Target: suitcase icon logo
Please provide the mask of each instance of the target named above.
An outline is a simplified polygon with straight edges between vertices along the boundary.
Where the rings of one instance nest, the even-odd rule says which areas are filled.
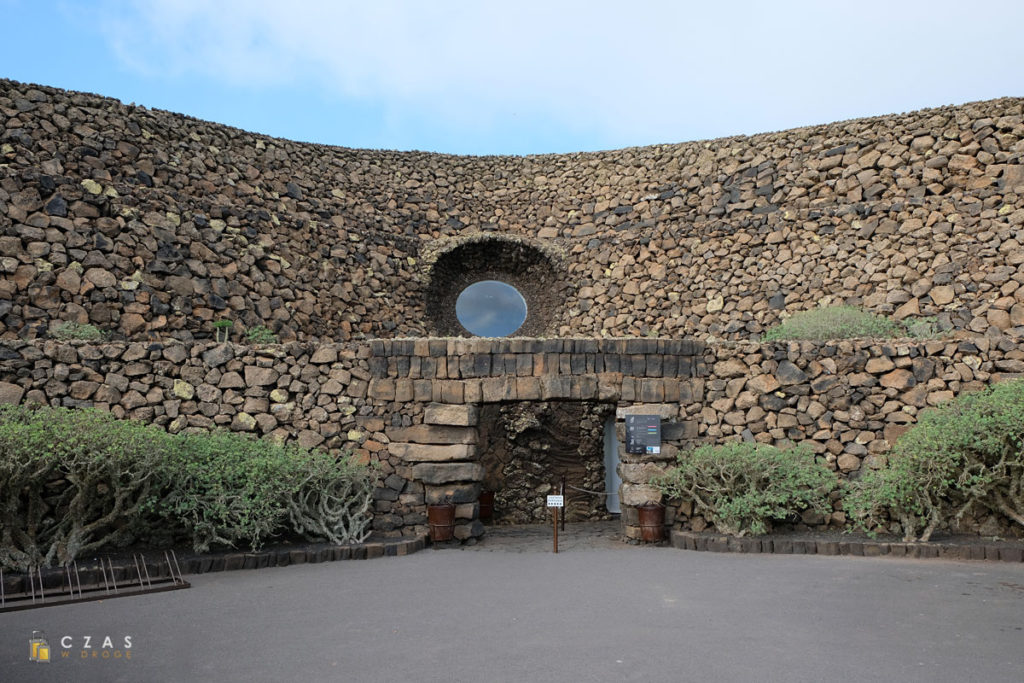
[[[33,631],[32,638],[30,638],[30,661],[41,663],[50,663],[50,648],[43,631]]]

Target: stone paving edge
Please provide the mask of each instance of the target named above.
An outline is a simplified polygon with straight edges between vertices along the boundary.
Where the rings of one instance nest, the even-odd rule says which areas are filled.
[[[1024,563],[1024,548],[982,543],[962,544],[934,542],[888,542],[854,539],[837,541],[811,539],[759,537],[741,537],[672,530],[669,543],[675,548],[695,551],[776,554],[802,554],[893,557],[920,559],[977,560]]]

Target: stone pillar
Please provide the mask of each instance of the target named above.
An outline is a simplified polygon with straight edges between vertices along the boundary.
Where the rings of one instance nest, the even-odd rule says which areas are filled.
[[[479,496],[485,468],[478,462],[478,408],[474,405],[434,404],[426,405],[423,424],[388,431],[390,453],[410,465],[412,479],[424,485],[425,505],[448,502],[456,504],[455,537],[461,540],[483,536],[484,527],[479,518]]]
[[[638,404],[626,407],[620,407],[617,411],[616,431],[619,451],[619,474],[621,478],[620,497],[622,532],[627,539],[638,540],[641,536],[638,507],[649,504],[663,503],[661,491],[650,484],[651,479],[661,474],[676,461],[682,442],[687,444],[697,435],[697,423],[688,421],[678,421],[679,406],[671,404]],[[659,415],[662,420],[662,441],[661,452],[657,454],[632,454],[626,452],[624,415],[641,414]],[[674,521],[674,508],[668,505],[665,512],[665,526],[670,527]]]

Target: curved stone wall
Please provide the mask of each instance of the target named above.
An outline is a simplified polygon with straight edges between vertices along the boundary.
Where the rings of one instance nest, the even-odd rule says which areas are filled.
[[[549,298],[551,334],[591,336],[651,335],[754,339],[782,315],[832,300],[901,316],[936,315],[943,325],[988,335],[1024,333],[1024,236],[1024,99],[1004,99],[751,136],[595,153],[522,157],[471,157],[345,149],[274,139],[110,99],[3,80],[0,88],[0,338],[37,338],[60,320],[88,321],[130,339],[211,337],[213,320],[233,319],[236,335],[257,324],[271,327],[285,340],[420,336],[441,331],[428,312],[429,265],[421,254],[440,238],[520,237],[564,255],[564,290]],[[470,258],[464,270],[484,269]]]
[[[447,339],[419,338],[336,344],[295,343],[264,346],[143,342],[97,344],[47,341],[0,341],[0,402],[100,408],[119,416],[154,423],[174,432],[219,427],[313,447],[348,451],[380,466],[381,484],[375,494],[374,529],[387,534],[425,532],[424,505],[444,501],[458,504],[456,534],[463,539],[482,534],[476,501],[487,478],[489,437],[497,423],[493,412],[537,402],[585,403],[617,413],[624,531],[634,539],[640,533],[635,507],[661,498],[647,482],[681,453],[703,442],[742,440],[780,445],[803,442],[840,478],[885,465],[891,443],[916,422],[920,411],[995,382],[1024,378],[1024,349],[1011,338],[931,341],[727,342],[706,345],[683,340],[623,339]],[[659,454],[629,454],[625,449],[623,418],[628,412],[661,416],[663,446]],[[962,519],[961,529],[1017,538],[1023,531],[1005,519],[983,516]],[[842,527],[846,521],[839,500],[827,516],[806,515],[804,525]],[[683,507],[677,520],[699,530],[707,523]],[[592,490],[594,483],[576,471],[567,483]],[[542,499],[519,495],[519,505],[539,507]],[[548,484],[558,480],[548,471]]]

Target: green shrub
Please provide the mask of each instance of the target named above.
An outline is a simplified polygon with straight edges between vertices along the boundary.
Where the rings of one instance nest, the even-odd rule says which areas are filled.
[[[797,313],[778,325],[768,330],[764,336],[764,341],[788,340],[823,340],[853,338],[882,338],[905,337],[930,338],[937,335],[936,318],[909,319],[905,324],[851,306],[836,306],[814,309]]]
[[[357,464],[351,456],[337,457],[321,451],[312,451],[300,471],[300,481],[295,488],[288,505],[289,527],[309,540],[342,543],[362,542],[369,535],[371,518],[368,512],[372,502],[376,479],[372,470],[366,466]]]
[[[266,538],[283,531],[293,531],[310,540],[328,540],[339,543],[364,540],[370,519],[368,512],[375,482],[369,467],[354,464],[348,457],[338,458],[328,453],[252,438],[236,433],[217,431],[181,436],[177,451],[165,464],[164,471],[169,492],[162,504],[163,513],[189,531],[195,551],[202,552],[217,544],[232,546],[244,541],[250,548],[258,548]]]
[[[259,547],[263,539],[280,530],[287,511],[287,501],[302,462],[287,448],[269,441],[251,439],[231,432],[216,431],[209,433],[185,434],[179,438],[176,452],[161,467],[169,493],[161,505],[161,513],[185,526],[191,536],[194,550],[202,552],[217,544],[232,546],[246,540],[253,549]]]
[[[1024,526],[1024,380],[998,384],[976,393],[963,395],[943,406],[922,412],[918,423],[898,440],[890,454],[886,468],[866,472],[860,479],[849,484],[843,503],[851,517],[859,526],[869,529],[885,526],[888,517],[900,523],[905,541],[927,541],[934,531],[948,521],[957,522],[967,510],[977,507],[1004,516]]]
[[[719,531],[738,536],[767,533],[773,520],[784,520],[810,508],[824,514],[829,512],[828,493],[837,485],[835,474],[815,461],[813,452],[805,445],[783,450],[768,445],[749,443],[731,443],[720,446],[703,446],[679,456],[677,465],[652,482],[668,497],[692,502],[696,513],[713,522]]]
[[[159,428],[132,422],[120,422],[102,411],[43,407],[38,409],[6,405],[0,407],[0,566],[24,570],[34,566],[63,563],[101,547],[129,542],[142,530],[158,495],[152,474],[170,449],[170,437]]]
[[[363,541],[368,533],[376,476],[371,468],[357,464],[351,459],[226,432],[171,435],[154,426],[119,420],[102,411],[42,407],[0,406],[0,567],[21,570],[60,563],[104,547],[119,546],[136,541],[188,537],[198,552],[217,544],[232,546],[241,542],[255,549],[274,533],[297,533],[308,539],[342,543]]]
[[[249,342],[255,344],[270,344],[278,342],[278,337],[274,332],[265,326],[260,325],[251,328],[246,332],[246,336]]]
[[[107,335],[105,331],[90,324],[86,324],[70,321],[65,321],[56,327],[52,332],[52,336],[59,340],[66,341],[73,340],[100,341],[106,339]]]

